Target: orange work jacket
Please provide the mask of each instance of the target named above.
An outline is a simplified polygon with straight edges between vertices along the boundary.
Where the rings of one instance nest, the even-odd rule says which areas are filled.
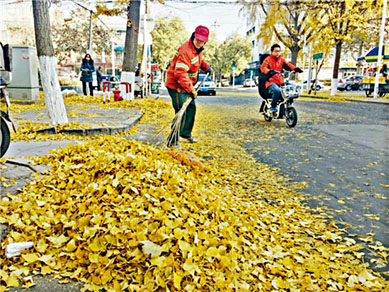
[[[166,87],[168,88],[177,90],[179,92],[183,90],[189,93],[193,90],[196,83],[198,79],[198,74],[200,69],[206,71],[209,66],[206,62],[202,60],[202,52],[197,53],[195,48],[190,38],[178,49],[176,54],[173,59],[168,69],[166,83]]]
[[[269,55],[263,62],[261,66],[261,69],[262,73],[267,74],[272,70],[278,71],[282,71],[283,67],[285,69],[293,70],[297,67],[292,64],[288,62],[283,58],[280,55],[277,59],[274,55]],[[280,74],[276,74],[269,78],[269,79],[265,84],[266,88],[267,88],[272,84],[276,84],[280,86],[284,84],[284,80],[283,76],[280,76]]]

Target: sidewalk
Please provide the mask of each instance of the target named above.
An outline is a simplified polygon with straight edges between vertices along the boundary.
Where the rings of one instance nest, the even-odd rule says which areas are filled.
[[[75,106],[67,106],[67,110],[68,118],[70,123],[79,123],[81,127],[73,128],[69,128],[58,131],[59,134],[66,134],[82,136],[89,136],[103,134],[113,134],[126,131],[136,125],[140,120],[143,115],[139,108],[101,108],[91,103],[89,107]],[[64,147],[69,144],[74,144],[83,143],[82,139],[76,140],[69,138],[69,140],[55,140],[55,136],[57,132],[56,127],[49,127],[38,131],[41,133],[53,134],[53,140],[41,141],[17,141],[11,142],[10,146],[4,157],[7,159],[6,168],[0,170],[0,177],[4,177],[8,180],[16,179],[16,183],[8,188],[1,188],[0,199],[8,193],[15,194],[18,189],[32,180],[31,174],[35,172],[40,172],[45,170],[46,166],[30,166],[28,157],[41,156],[47,155],[51,149],[55,149],[59,147]],[[11,114],[17,130],[19,122],[32,121],[42,123],[49,123],[49,118],[47,110],[37,110],[25,111],[19,114]],[[11,131],[11,137],[13,132]]]

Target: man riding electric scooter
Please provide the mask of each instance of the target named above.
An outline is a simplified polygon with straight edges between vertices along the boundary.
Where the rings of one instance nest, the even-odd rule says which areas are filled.
[[[281,56],[281,48],[278,44],[274,44],[271,48],[271,53],[263,62],[261,66],[261,71],[265,74],[269,74],[271,77],[266,81],[265,86],[268,90],[272,97],[272,101],[270,111],[275,116],[277,112],[277,103],[281,97],[281,93],[280,86],[284,84],[284,78],[279,73],[284,69],[288,71],[293,71],[300,73],[304,72],[301,69],[288,62],[283,58]]]

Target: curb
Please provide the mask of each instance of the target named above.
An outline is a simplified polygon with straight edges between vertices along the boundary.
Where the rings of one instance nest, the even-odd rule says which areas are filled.
[[[129,119],[127,123],[125,121],[124,125],[111,127],[97,127],[93,128],[71,129],[66,129],[58,131],[56,127],[51,127],[35,131],[35,133],[46,134],[64,134],[82,136],[92,136],[101,134],[112,135],[117,133],[124,132],[134,126],[139,122],[143,115],[143,112],[134,119]]]
[[[367,99],[349,98],[345,98],[346,101],[355,102],[365,103],[378,104],[385,105],[389,105],[389,100],[379,100]],[[300,95],[299,97],[311,98],[318,99],[324,99],[328,100],[331,98],[329,97],[324,97],[305,95]]]
[[[313,98],[316,99],[330,99],[327,97],[318,96],[304,95],[299,95],[299,97]]]
[[[345,99],[348,101],[354,102],[367,103],[374,104],[389,105],[389,100],[376,100],[370,99],[372,100],[368,99],[354,99],[350,98],[352,99]]]
[[[29,100],[14,99],[10,99],[10,103],[13,104],[29,105],[43,103],[44,101],[43,99]]]

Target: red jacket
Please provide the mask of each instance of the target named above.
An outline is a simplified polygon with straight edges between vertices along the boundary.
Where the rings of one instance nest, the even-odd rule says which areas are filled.
[[[263,74],[268,74],[270,70],[281,71],[285,66],[291,70],[293,70],[297,67],[292,64],[288,62],[280,56],[277,59],[274,55],[269,55],[263,62],[261,66],[261,70]],[[272,84],[276,84],[280,86],[284,84],[284,80],[283,76],[280,76],[280,74],[274,74],[265,84],[266,88],[267,88]]]
[[[208,69],[209,65],[201,59],[203,52],[197,53],[195,48],[190,38],[178,49],[176,54],[173,59],[168,69],[166,83],[166,87],[171,89],[175,89],[179,92],[183,90],[189,93],[194,89],[194,85],[198,79],[198,75],[200,68],[204,71]]]

